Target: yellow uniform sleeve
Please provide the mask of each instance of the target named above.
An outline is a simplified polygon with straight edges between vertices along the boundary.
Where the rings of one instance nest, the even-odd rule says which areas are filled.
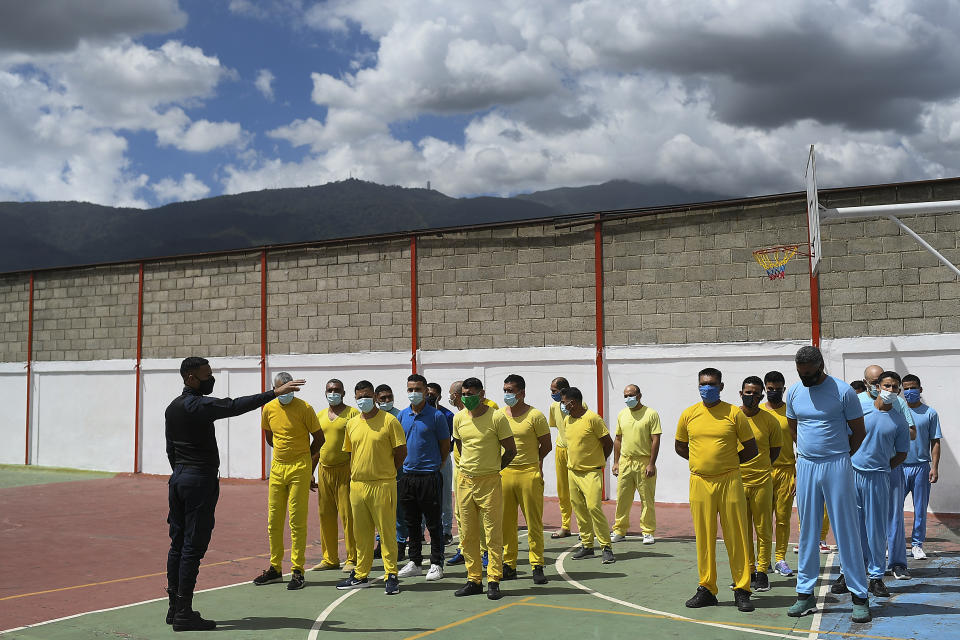
[[[405,435],[402,427],[399,421],[393,416],[388,414],[387,421],[388,427],[390,431],[392,447],[395,449],[406,444]]]
[[[495,427],[498,440],[502,441],[502,440],[513,437],[513,433],[508,420],[502,413],[497,412],[493,417],[493,422]]]
[[[344,438],[343,442],[342,451],[347,452],[352,452],[352,445],[349,433],[351,424],[355,418],[351,418],[348,422],[344,430]]]
[[[545,416],[541,413],[537,412],[532,419],[532,424],[535,435],[539,438],[549,434],[549,428]]]
[[[552,403],[548,411],[549,416],[548,420],[548,424],[549,428],[558,428],[557,422],[556,422],[554,409],[553,405],[557,403]]]
[[[653,435],[662,434],[662,429],[659,414],[651,409],[650,426],[650,434]]]
[[[459,428],[461,423],[460,414],[461,413],[457,413],[454,417],[453,424],[452,438],[459,440],[462,440],[459,433]]]
[[[737,437],[740,443],[748,441],[755,438],[753,432],[747,419],[737,407],[734,407],[733,416],[736,427]]]
[[[608,428],[602,418],[597,414],[596,417],[591,420],[591,427],[594,434],[598,439],[602,439],[602,438],[610,435]]]
[[[307,403],[305,403],[306,414],[304,418],[304,421],[307,426],[308,430],[311,434],[315,433],[322,428],[319,421],[317,413],[313,410],[312,406]]]
[[[270,413],[269,409],[265,406],[264,409],[261,413],[261,429],[264,431],[272,431],[270,427],[269,413]]]
[[[782,432],[779,425],[779,423],[775,418],[768,421],[770,433],[769,436],[769,444],[770,448],[782,447]]]
[[[689,412],[685,409],[679,418],[675,440],[682,442],[689,442],[688,430]],[[746,426],[749,432],[749,425]],[[739,432],[739,426],[738,428],[738,434]]]

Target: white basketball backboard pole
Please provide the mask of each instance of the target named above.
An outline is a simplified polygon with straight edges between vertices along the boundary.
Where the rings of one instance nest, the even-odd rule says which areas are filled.
[[[816,166],[814,145],[810,145],[805,175],[807,206],[808,238],[808,256],[811,323],[811,344],[816,347],[820,347],[820,328],[819,280],[818,275],[821,253],[820,230],[820,207],[818,199],[816,180]]]

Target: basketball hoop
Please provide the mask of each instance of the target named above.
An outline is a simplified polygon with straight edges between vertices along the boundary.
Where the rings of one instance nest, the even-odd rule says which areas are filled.
[[[759,249],[753,252],[753,257],[760,266],[764,268],[770,280],[781,279],[785,278],[785,266],[792,258],[798,254],[798,245],[779,245],[771,247]]]

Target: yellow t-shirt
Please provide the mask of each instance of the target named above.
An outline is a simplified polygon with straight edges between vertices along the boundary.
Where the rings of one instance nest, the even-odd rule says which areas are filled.
[[[539,456],[539,438],[550,433],[546,418],[538,409],[531,407],[518,418],[506,415],[505,410],[500,410],[508,421],[516,442],[517,454],[510,464],[510,468],[539,468],[540,461]]]
[[[285,463],[296,462],[305,456],[310,457],[310,434],[315,433],[321,428],[311,405],[295,396],[289,404],[283,406],[277,398],[264,405],[261,416],[261,424],[262,430],[273,432],[273,461]]]
[[[569,415],[565,419],[565,434],[567,442],[568,460],[568,468],[575,471],[585,471],[602,468],[606,460],[600,440],[605,436],[609,436],[609,432],[602,418],[597,414],[588,410],[579,419]]]
[[[351,464],[351,480],[369,482],[397,478],[393,452],[395,448],[406,444],[404,432],[399,421],[388,412],[378,410],[376,414],[368,420],[359,413],[347,421],[343,443],[343,451],[352,453]]]
[[[781,449],[778,458],[774,461],[773,466],[787,466],[791,467],[795,466],[796,460],[792,433],[788,425],[786,415],[786,404],[784,403],[778,409],[773,409],[765,407],[761,407],[761,409],[768,412],[777,419],[781,432]]]
[[[691,473],[705,477],[719,476],[739,468],[739,459],[737,455],[739,443],[751,440],[754,436],[747,420],[738,407],[722,401],[716,405],[708,408],[701,402],[684,410],[679,420],[675,440],[689,443],[689,468]]]
[[[632,459],[647,458],[651,455],[651,436],[661,434],[662,430],[659,416],[657,412],[648,406],[640,406],[633,409],[626,407],[619,412],[617,419],[616,435],[621,437],[620,456]]]
[[[509,421],[500,411],[489,408],[480,417],[474,417],[466,408],[455,414],[453,428],[453,438],[460,441],[462,450],[459,462],[459,472],[469,477],[477,477],[501,472],[501,446],[500,441],[513,436]]]
[[[558,447],[562,447],[566,448],[565,427],[565,421],[566,417],[560,409],[561,405],[560,401],[554,401],[549,408],[549,427],[557,429],[558,435],[555,445]],[[582,408],[588,409],[588,405],[585,401]]]
[[[330,420],[328,410],[324,409],[316,414],[324,433],[325,441],[320,451],[320,465],[326,467],[337,467],[350,461],[350,454],[345,452],[343,447],[345,428],[348,421],[354,417],[360,415],[359,410],[348,405],[336,420]]]
[[[745,463],[740,464],[741,475],[744,485],[751,486],[762,485],[769,476],[772,468],[770,457],[770,450],[780,446],[781,440],[781,431],[779,423],[773,415],[760,409],[753,417],[745,416],[750,426],[756,440],[759,453],[756,457]],[[738,450],[742,450],[742,446],[738,446]]]
[[[494,409],[499,409],[499,405],[496,402],[489,398],[485,398],[484,403],[488,406]]]

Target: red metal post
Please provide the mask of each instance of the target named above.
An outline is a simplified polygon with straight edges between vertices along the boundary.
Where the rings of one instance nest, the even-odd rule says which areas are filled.
[[[602,223],[598,214],[594,224],[595,276],[596,366],[597,413],[603,418],[605,412],[604,387],[603,355],[605,342],[604,337],[604,308],[603,304],[604,292],[603,267],[603,238]],[[603,499],[607,499],[607,488],[605,480],[605,474],[602,474],[602,493]]]
[[[261,274],[261,355],[260,363],[261,375],[261,391],[267,391],[267,374],[266,370],[267,348],[267,273],[266,250],[262,250],[260,258]],[[266,479],[266,434],[261,429],[261,481]]]
[[[140,473],[140,436],[141,426],[140,422],[141,408],[141,367],[142,353],[143,319],[144,264],[140,261],[138,271],[138,292],[137,315],[136,362],[135,368],[136,380],[135,413],[135,443],[133,473]]]
[[[811,254],[811,243],[810,216],[808,211],[807,219],[808,235],[808,241],[807,248],[810,298],[811,330],[811,338],[812,346],[819,348],[821,339],[820,305],[819,300],[819,280],[818,273],[814,273],[812,264],[813,258]]]
[[[28,310],[28,317],[26,378],[27,378],[26,401],[25,438],[25,452],[24,465],[30,465],[30,439],[32,368],[32,352],[34,297],[34,273],[31,271],[29,279]]]
[[[411,272],[410,280],[411,284],[411,294],[410,298],[411,310],[411,367],[413,375],[418,373],[417,364],[418,338],[418,292],[417,269],[417,240],[416,236],[410,236],[410,250]]]

